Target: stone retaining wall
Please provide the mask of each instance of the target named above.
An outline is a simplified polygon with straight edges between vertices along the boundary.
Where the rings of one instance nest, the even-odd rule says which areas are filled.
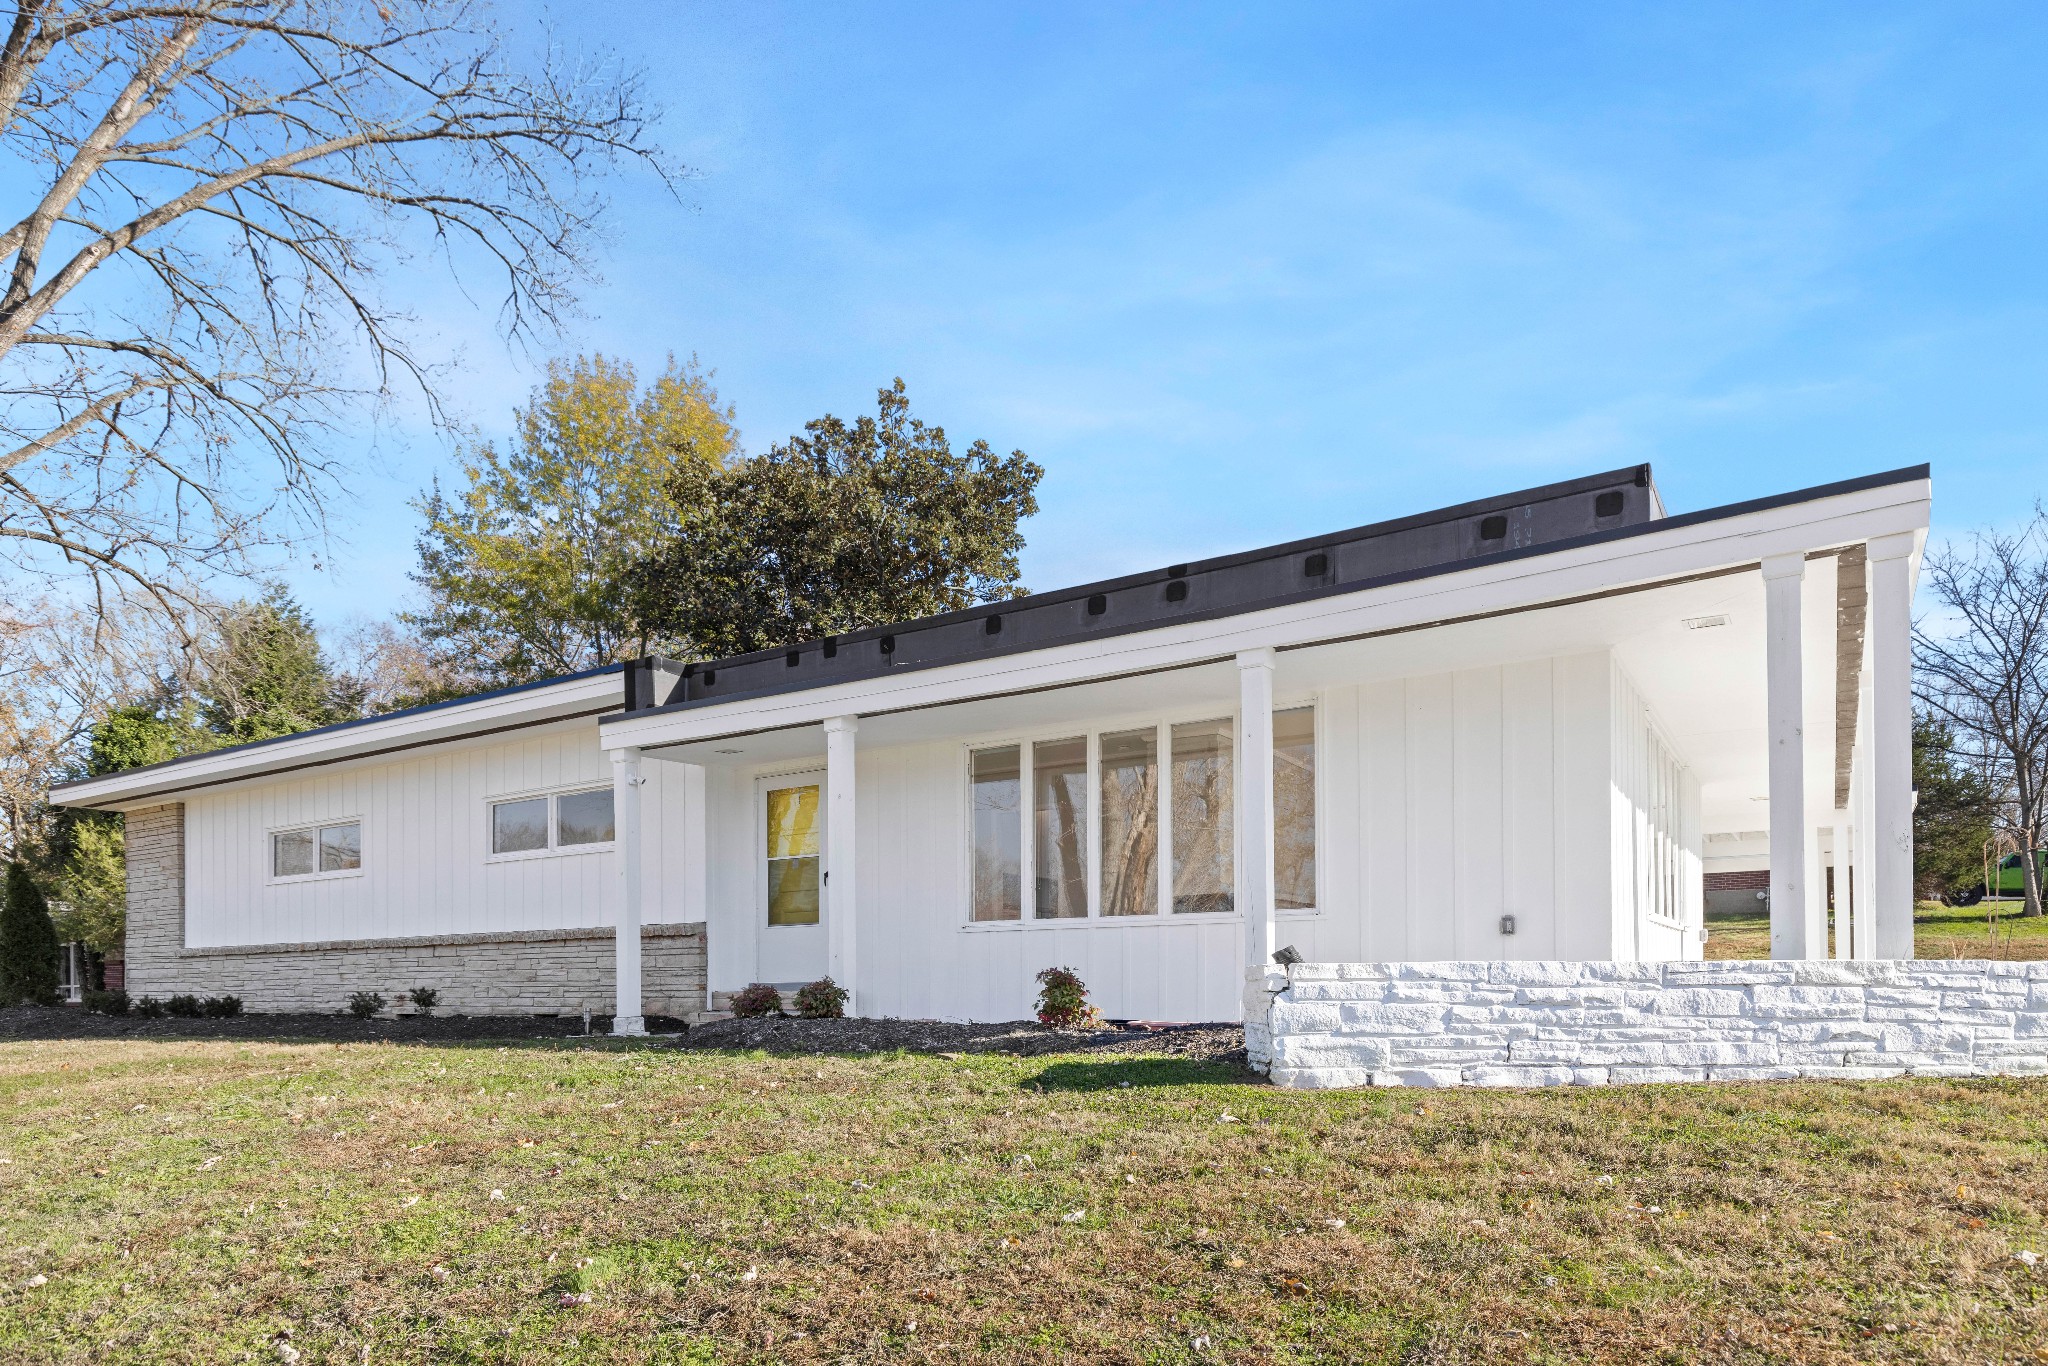
[[[394,1002],[416,986],[439,992],[438,1010],[451,1014],[611,1014],[616,1006],[614,932],[608,927],[197,948],[184,948],[184,808],[174,803],[127,814],[128,914],[124,987],[131,996],[238,995],[249,1012],[340,1012],[355,991],[376,991]],[[706,937],[702,922],[643,926],[643,1012],[687,1019],[706,1010]]]
[[[1306,964],[1254,973],[1246,992],[1247,1046],[1254,1066],[1287,1087],[1596,1085],[1608,1083],[2048,1073],[2048,963],[1926,960],[1863,962],[1477,962]]]

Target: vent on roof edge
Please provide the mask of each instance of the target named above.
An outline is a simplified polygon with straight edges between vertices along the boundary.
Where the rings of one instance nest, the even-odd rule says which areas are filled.
[[[1303,572],[1305,577],[1322,577],[1328,573],[1328,557],[1326,553],[1318,552],[1307,556],[1303,563]]]
[[[1175,602],[1184,600],[1188,593],[1188,586],[1186,580],[1177,578],[1170,581],[1167,585],[1165,593],[1166,600]]]
[[[706,687],[714,686],[716,679],[716,670],[706,669],[700,676],[703,683]]]
[[[886,656],[893,655],[896,647],[896,641],[894,635],[883,635],[879,642],[881,653]]]
[[[1624,509],[1624,495],[1619,491],[1607,491],[1597,495],[1595,501],[1595,514],[1597,518],[1607,518],[1621,515]]]
[[[1091,616],[1100,616],[1106,612],[1106,595],[1097,593],[1089,596],[1086,605],[1087,614]]]
[[[822,643],[822,655],[826,658],[835,658],[837,651],[837,643],[835,638],[827,637]]]
[[[785,661],[787,667],[798,667],[800,655],[798,650],[792,649],[786,652]]]
[[[1507,532],[1507,518],[1501,514],[1484,518],[1480,523],[1479,534],[1482,540],[1493,541],[1505,539]]]
[[[984,619],[984,633],[991,636],[1000,634],[1002,630],[1002,617],[997,613]]]

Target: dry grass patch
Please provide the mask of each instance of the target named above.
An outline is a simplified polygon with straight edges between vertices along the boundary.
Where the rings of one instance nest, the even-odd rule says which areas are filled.
[[[1152,1058],[775,1058],[638,1048],[305,1046],[118,1042],[0,1045],[1,1356],[10,1361],[686,1362],[1677,1361],[2030,1361],[2048,1333],[2042,1285],[2048,1258],[2048,1085],[2011,1081],[1649,1088],[1521,1093],[1288,1093],[1257,1086],[1216,1065]]]

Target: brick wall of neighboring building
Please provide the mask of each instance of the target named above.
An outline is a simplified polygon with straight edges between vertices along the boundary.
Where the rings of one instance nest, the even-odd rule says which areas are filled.
[[[127,820],[128,914],[124,985],[131,996],[238,995],[249,1012],[341,1011],[355,991],[375,991],[393,1000],[417,986],[438,991],[438,1009],[451,1014],[607,1014],[615,1008],[613,935],[609,927],[186,949],[184,941],[184,808],[174,803],[129,813]],[[703,923],[647,925],[643,929],[643,1001],[646,1014],[688,1017],[706,1009],[706,937]]]
[[[1724,891],[1746,891],[1769,890],[1769,869],[1726,872],[1704,872],[1703,877],[1704,889],[1709,892]]]

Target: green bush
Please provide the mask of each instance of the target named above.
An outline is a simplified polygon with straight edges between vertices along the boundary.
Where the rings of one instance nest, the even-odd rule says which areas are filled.
[[[1092,1028],[1101,1024],[1099,1009],[1087,1002],[1085,985],[1072,969],[1056,967],[1040,971],[1036,980],[1042,985],[1037,1007],[1037,1017],[1042,1024],[1057,1028]]]
[[[359,1019],[367,1020],[375,1016],[386,1007],[386,999],[379,993],[368,991],[358,991],[352,994],[347,1007],[349,1013]]]
[[[82,1001],[85,1009],[91,1012],[114,1016],[126,1015],[130,1009],[130,1002],[127,993],[122,990],[87,990],[82,993]]]
[[[204,1010],[198,997],[190,994],[178,994],[170,997],[166,1003],[166,1009],[169,1015],[180,1018],[199,1018]]]
[[[59,993],[59,943],[43,893],[20,862],[11,862],[6,869],[4,905],[0,905],[0,1004],[56,1005]]]
[[[168,1011],[164,1002],[152,996],[145,996],[134,1002],[132,1007],[135,1014],[143,1018],[150,1019],[162,1018]]]
[[[848,995],[846,990],[838,986],[828,976],[803,986],[797,991],[793,999],[794,1011],[799,1018],[812,1019],[842,1018]]]
[[[732,1013],[739,1018],[761,1018],[782,1013],[783,1003],[779,991],[770,984],[754,983],[734,995],[731,1002]]]
[[[208,1018],[230,1018],[238,1016],[242,1013],[243,1004],[240,998],[231,995],[205,998],[200,1004],[201,1013]]]
[[[416,987],[408,993],[409,999],[418,1012],[423,1015],[429,1015],[438,1004],[438,990],[426,987]]]

